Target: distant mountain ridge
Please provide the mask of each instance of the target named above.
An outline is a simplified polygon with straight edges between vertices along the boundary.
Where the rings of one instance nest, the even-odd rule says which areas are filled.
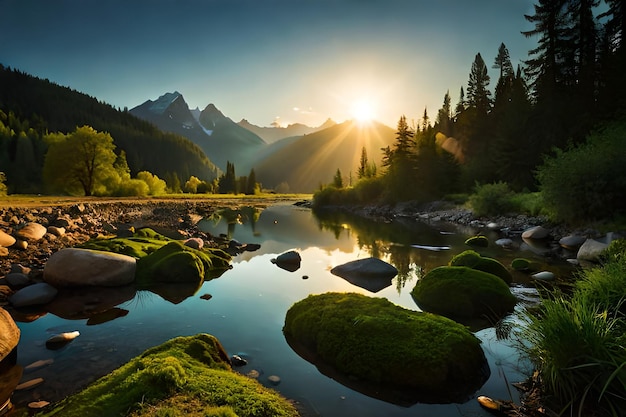
[[[288,186],[290,192],[312,193],[322,184],[330,184],[338,168],[347,181],[351,174],[356,182],[355,173],[359,166],[362,149],[365,148],[369,162],[381,167],[383,153],[381,149],[393,145],[397,133],[391,128],[375,121],[364,126],[350,120],[319,131],[299,137],[286,138],[272,144],[260,154],[254,166],[257,178],[267,187],[271,188]]]
[[[192,175],[207,181],[214,179],[220,174],[220,170],[209,160],[203,150],[183,135],[166,133],[125,111],[113,107],[85,94],[36,77],[17,70],[7,68],[0,64],[0,109],[7,115],[14,114],[16,119],[22,119],[25,132],[34,131],[28,138],[30,144],[25,150],[34,148],[35,153],[46,150],[42,138],[46,132],[70,133],[78,126],[88,125],[99,131],[110,132],[119,153],[123,150],[132,173],[146,170],[168,181],[169,185],[184,182]],[[17,184],[17,179],[26,177],[25,171],[37,172],[35,168],[19,162],[21,158],[41,165],[38,155],[16,155],[14,139],[4,141],[0,140],[0,171],[4,171],[13,184]],[[42,185],[40,177],[31,181],[30,188],[22,188],[11,190],[15,192],[31,191]],[[157,109],[164,103],[153,103]],[[29,124],[33,129],[27,129]]]
[[[202,148],[205,153],[216,165],[225,170],[227,161],[233,162],[241,174],[246,174],[251,167],[252,157],[267,144],[263,139],[254,133],[240,126],[222,113],[214,104],[210,103],[201,111],[196,108],[192,112],[181,94],[176,91],[172,93],[165,93],[156,100],[148,100],[142,104],[131,109],[129,113],[152,123],[160,129],[185,136]]]
[[[286,127],[280,127],[276,126],[270,127],[263,127],[255,125],[244,119],[238,122],[239,125],[256,134],[270,144],[282,139],[289,138],[287,137],[301,136],[319,131],[333,126],[337,123],[329,118],[323,124],[318,127],[312,127],[299,123],[290,124]]]

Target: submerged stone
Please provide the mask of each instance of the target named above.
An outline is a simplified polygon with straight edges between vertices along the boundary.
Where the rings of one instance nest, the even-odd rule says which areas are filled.
[[[298,354],[316,365],[321,372],[349,387],[370,396],[389,402],[406,406],[417,402],[440,403],[464,401],[482,385],[489,375],[488,365],[478,339],[464,326],[442,316],[404,309],[383,298],[375,298],[353,293],[326,293],[310,296],[294,304],[287,312],[283,331],[289,344]]]

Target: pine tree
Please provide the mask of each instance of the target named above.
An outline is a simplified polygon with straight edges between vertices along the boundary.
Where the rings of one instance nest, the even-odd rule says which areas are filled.
[[[488,89],[490,79],[486,65],[480,53],[477,53],[474,61],[472,65],[469,77],[467,93],[467,100],[468,106],[476,109],[479,115],[485,115],[490,111],[491,105],[490,97],[491,93]]]
[[[443,133],[447,136],[452,136],[451,125],[452,120],[451,107],[451,100],[450,95],[448,90],[444,96],[442,108],[438,111],[435,125],[437,129]]]

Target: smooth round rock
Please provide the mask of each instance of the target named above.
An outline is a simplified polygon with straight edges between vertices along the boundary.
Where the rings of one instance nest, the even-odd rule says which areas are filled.
[[[95,250],[75,248],[64,248],[54,253],[45,264],[43,276],[46,282],[57,287],[80,286],[120,286],[129,284],[135,280],[136,261],[133,257],[121,254]]]
[[[30,306],[47,304],[55,298],[58,292],[58,290],[52,286],[46,283],[37,283],[25,287],[19,290],[12,295],[9,300],[13,306],[17,308]]]
[[[16,232],[16,236],[22,240],[31,241],[37,241],[43,238],[47,231],[46,227],[38,223],[30,222]]]
[[[0,231],[0,247],[9,247],[13,245],[16,241],[16,239],[12,236],[1,230]]]
[[[20,335],[20,331],[12,317],[4,308],[0,308],[0,361],[7,357],[19,343]]]

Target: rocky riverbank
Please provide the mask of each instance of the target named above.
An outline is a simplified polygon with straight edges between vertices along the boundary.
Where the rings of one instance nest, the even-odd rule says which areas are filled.
[[[470,209],[443,201],[436,201],[426,204],[418,204],[410,202],[390,205],[327,207],[323,210],[339,210],[377,221],[388,222],[401,218],[417,220],[428,223],[451,223],[457,226],[470,228],[478,234],[494,232],[501,238],[498,243],[505,245],[509,238],[525,237],[525,233],[535,228],[540,228],[542,245],[547,249],[542,253],[548,257],[566,259],[576,262],[576,260],[594,260],[599,252],[611,241],[626,235],[625,231],[618,231],[606,233],[592,227],[573,227],[552,222],[546,216],[532,216],[520,214],[512,214],[489,217],[478,217]],[[577,252],[585,244],[584,254]]]
[[[221,209],[241,205],[268,206],[273,201],[250,201],[241,199],[236,202],[223,200],[179,200],[159,201],[147,200],[88,202],[60,205],[45,205],[31,204],[24,206],[0,208],[0,276],[8,272],[12,264],[20,264],[34,271],[40,270],[53,252],[62,248],[75,246],[97,236],[123,234],[129,230],[147,227],[162,231],[181,239],[193,237],[202,238],[208,246],[225,248],[230,243],[222,237],[206,235],[195,226],[200,219],[211,216]],[[25,227],[30,224],[43,226],[32,233]]]

